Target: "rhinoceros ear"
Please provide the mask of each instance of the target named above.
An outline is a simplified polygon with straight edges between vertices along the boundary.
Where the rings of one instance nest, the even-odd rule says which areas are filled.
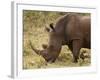
[[[45,28],[47,32],[50,32],[50,29],[47,27]]]
[[[50,27],[54,32],[55,30],[55,29],[53,25],[53,22],[52,24],[51,22]]]
[[[43,49],[46,49],[48,46],[49,45],[43,44],[42,45]]]

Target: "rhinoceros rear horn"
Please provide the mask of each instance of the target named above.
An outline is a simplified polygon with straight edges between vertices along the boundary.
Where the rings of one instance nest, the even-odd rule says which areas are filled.
[[[43,44],[42,45],[43,49],[46,49],[48,46],[49,45]]]
[[[40,55],[40,53],[41,51],[36,49],[32,44],[30,40],[30,44],[29,42],[31,48],[36,54]]]
[[[52,22],[50,25],[50,27],[54,32],[55,30]]]

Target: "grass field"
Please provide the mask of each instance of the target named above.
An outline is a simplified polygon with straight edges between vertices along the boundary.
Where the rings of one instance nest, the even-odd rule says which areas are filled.
[[[24,11],[23,14],[24,14],[23,18],[24,24],[23,28],[24,26],[23,37],[23,69],[29,69],[44,68],[55,68],[66,67],[70,67],[89,66],[91,63],[91,59],[91,54],[89,49],[81,49],[80,53],[82,53],[82,51],[86,50],[86,55],[90,56],[90,57],[86,58],[85,59],[84,61],[81,59],[78,60],[78,63],[73,63],[72,60],[73,59],[72,54],[67,45],[62,47],[61,53],[60,54],[56,61],[53,63],[47,63],[44,59],[44,58],[36,54],[31,48],[29,44],[29,41],[31,41],[33,46],[38,49],[41,49],[42,51],[42,46],[40,45],[44,44],[48,44],[49,39],[48,41],[49,35],[48,37],[48,32],[45,31],[45,27],[44,23],[47,20],[47,23],[45,24],[50,24],[48,23],[52,22],[61,16],[65,14],[66,13],[61,14],[60,12],[60,16],[58,13],[50,12],[52,13],[48,12],[48,14],[44,14],[48,17],[43,17],[44,12],[43,14],[42,12],[40,16],[40,12],[30,11]],[[53,17],[51,19],[51,16],[55,16]],[[44,22],[42,21],[44,20]]]

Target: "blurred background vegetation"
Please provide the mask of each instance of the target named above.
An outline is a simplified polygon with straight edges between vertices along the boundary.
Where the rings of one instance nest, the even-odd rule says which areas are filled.
[[[71,52],[67,46],[63,46],[62,50],[58,58],[55,63],[47,63],[42,57],[38,55],[30,48],[29,41],[31,41],[33,46],[38,49],[42,49],[41,45],[44,44],[48,44],[48,32],[46,32],[45,27],[49,27],[47,26],[51,23],[56,23],[57,19],[62,16],[68,13],[64,12],[57,12],[41,11],[25,10],[23,10],[23,69],[27,69],[42,68],[48,68],[63,67],[78,66],[89,66],[90,64],[90,60],[91,62],[90,58],[88,58],[83,62],[80,58],[79,61],[77,64],[73,63],[72,62],[72,56]],[[88,55],[90,55],[90,50],[86,49],[84,49],[82,50],[86,50]],[[84,15],[89,15],[91,14],[85,13],[79,13],[77,14]]]

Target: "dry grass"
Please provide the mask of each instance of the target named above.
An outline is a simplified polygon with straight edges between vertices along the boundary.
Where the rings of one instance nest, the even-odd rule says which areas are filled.
[[[45,25],[46,25],[52,22],[56,22],[57,19],[61,16],[67,13],[53,12],[48,12],[34,11],[30,11],[24,10],[23,13],[23,21],[24,25],[23,28],[24,26],[23,33],[24,31],[23,36],[24,36],[23,39],[23,69],[28,69],[43,68],[55,68],[59,67],[57,68],[64,67],[70,67],[85,66],[89,66],[91,63],[91,57],[86,58],[84,61],[81,59],[79,59],[78,63],[74,64],[76,63],[72,63],[72,58],[73,60],[72,54],[68,47],[67,46],[63,46],[61,52],[59,56],[54,63],[47,63],[42,57],[38,55],[30,48],[29,41],[31,40],[33,46],[38,49],[42,49],[41,45],[44,44],[48,44],[48,34],[45,30]],[[90,55],[88,56],[92,55],[90,54],[90,50],[86,49],[83,49],[79,52],[85,51],[83,50],[86,50],[86,55]],[[83,15],[87,15],[88,14],[84,14],[80,13]]]
[[[36,48],[41,49],[42,49],[41,45],[46,43],[47,45],[48,41],[48,33],[45,32],[43,28],[36,28],[36,29],[34,28],[35,31],[33,32],[30,33],[32,34],[25,34],[24,37],[24,48],[23,55],[24,53],[23,58],[23,69],[27,69],[42,68],[52,68],[67,67],[72,67],[85,66],[89,66],[91,62],[89,61],[91,60],[90,57],[85,59],[84,61],[81,59],[78,60],[78,63],[73,63],[72,60],[73,59],[72,54],[68,47],[67,46],[63,46],[60,54],[56,61],[53,63],[47,63],[44,59],[44,58],[38,55],[30,48],[29,41],[30,39],[32,42],[32,46],[33,44]],[[90,56],[90,50],[86,49],[81,49],[80,53],[85,50],[86,50],[86,54]]]

